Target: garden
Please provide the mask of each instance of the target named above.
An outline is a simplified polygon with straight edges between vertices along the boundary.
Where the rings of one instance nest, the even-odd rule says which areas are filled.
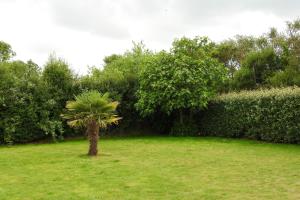
[[[44,66],[39,66],[33,60],[25,61],[14,59],[15,53],[10,44],[0,40],[0,199],[6,200],[59,199],[232,199],[300,199],[300,24],[300,19],[286,23],[286,29],[283,33],[272,27],[268,33],[258,36],[245,36],[241,35],[219,42],[212,41],[207,37],[175,38],[169,50],[155,51],[147,48],[143,42],[133,42],[133,48],[121,54],[113,54],[104,58],[103,66],[90,67],[87,75],[76,74],[65,60],[52,54]]]

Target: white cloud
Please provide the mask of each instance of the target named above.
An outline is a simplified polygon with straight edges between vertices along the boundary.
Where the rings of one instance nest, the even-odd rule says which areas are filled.
[[[163,48],[169,48],[174,38],[184,36],[208,35],[211,39],[219,41],[238,34],[259,35],[267,31],[271,27],[276,27],[282,30],[285,25],[285,21],[295,19],[300,11],[300,1],[294,0],[281,1],[277,0],[257,0],[247,1],[233,0],[229,1],[221,0],[208,1],[190,0],[169,0],[163,1],[155,0],[151,1],[141,0],[22,0],[0,0],[0,22],[1,26],[0,39],[10,43],[17,54],[17,59],[27,60],[31,59],[42,66],[46,61],[49,54],[53,52],[67,60],[75,71],[79,73],[85,73],[88,65],[101,65],[103,57],[115,53],[121,53],[132,47],[132,41],[138,41],[143,40],[149,48],[159,50]]]

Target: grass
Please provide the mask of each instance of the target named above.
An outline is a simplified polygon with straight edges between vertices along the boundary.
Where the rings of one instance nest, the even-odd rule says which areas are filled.
[[[72,141],[55,144],[40,144],[18,145],[11,147],[0,147],[0,200],[91,200],[102,199],[106,200],[115,199],[125,200],[144,199],[176,199],[180,200],[207,199],[241,199],[245,200],[249,199],[300,199],[300,146],[294,145],[270,144],[244,140],[240,140],[216,138],[199,138],[145,137],[141,138],[118,138],[104,139],[100,141],[100,156],[95,158],[88,157],[84,154],[87,150],[87,141]]]

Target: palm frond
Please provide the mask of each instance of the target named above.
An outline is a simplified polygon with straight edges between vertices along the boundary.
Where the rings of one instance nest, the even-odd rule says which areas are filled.
[[[67,120],[69,125],[73,127],[86,126],[90,120],[96,120],[100,127],[105,128],[109,125],[113,124],[117,124],[121,117],[116,116],[116,109],[120,102],[115,101],[111,101],[108,93],[101,94],[97,91],[89,91],[76,96],[74,101],[68,101],[66,105],[67,112],[61,115],[61,117]]]

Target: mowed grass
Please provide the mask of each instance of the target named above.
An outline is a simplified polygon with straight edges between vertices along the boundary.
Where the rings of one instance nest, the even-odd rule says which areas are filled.
[[[0,147],[0,200],[91,200],[96,199],[113,200],[156,199],[176,199],[180,200],[207,199],[213,200],[218,199],[273,199],[300,199],[300,146],[294,145],[270,144],[251,141],[216,138],[145,137],[141,138],[113,138],[100,140],[100,156],[95,158],[86,157],[87,141],[71,141],[55,144],[40,144],[18,145],[11,147]]]

